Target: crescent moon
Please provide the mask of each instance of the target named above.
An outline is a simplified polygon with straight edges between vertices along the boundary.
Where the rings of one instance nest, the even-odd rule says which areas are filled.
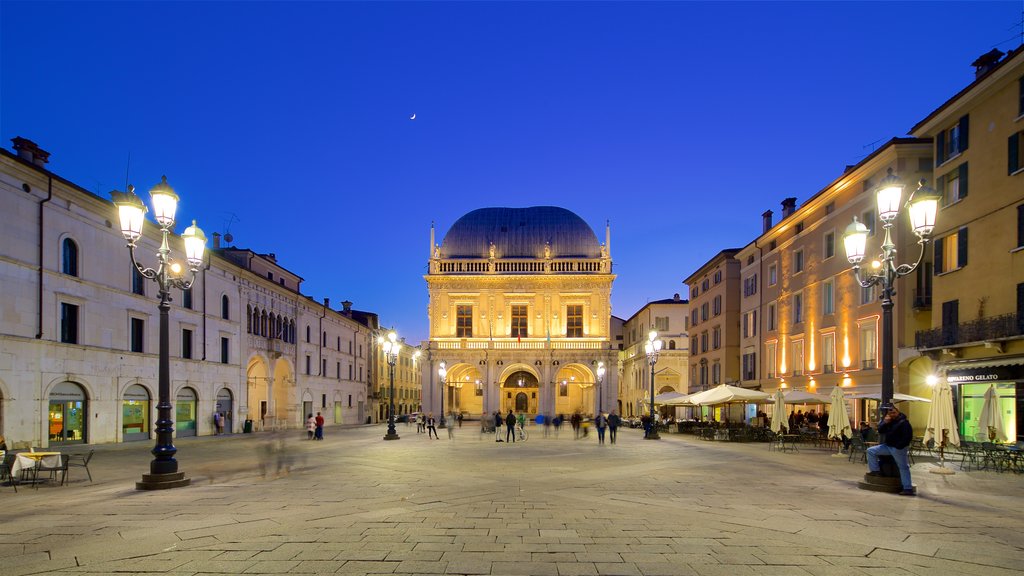
[[[416,118],[416,114],[414,113],[410,116],[410,120],[415,120]]]

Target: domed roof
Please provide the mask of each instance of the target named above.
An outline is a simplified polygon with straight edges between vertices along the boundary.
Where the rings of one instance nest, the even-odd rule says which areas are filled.
[[[549,243],[551,258],[576,257],[597,258],[601,256],[601,246],[591,228],[576,214],[563,208],[550,206],[537,206],[524,208],[482,208],[467,213],[455,222],[445,236],[440,248],[440,257],[445,258],[488,258],[490,243],[495,244],[495,257],[500,258],[543,258],[545,254],[545,245]]]

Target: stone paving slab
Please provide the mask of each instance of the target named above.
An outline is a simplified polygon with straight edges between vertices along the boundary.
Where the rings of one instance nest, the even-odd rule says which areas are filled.
[[[456,441],[432,443],[407,432],[398,442],[382,442],[383,426],[329,430],[326,441],[313,443],[285,438],[286,452],[296,464],[288,474],[260,474],[259,465],[271,436],[259,434],[178,440],[181,469],[194,478],[194,486],[162,492],[137,492],[132,488],[149,463],[149,444],[99,446],[90,466],[95,483],[73,478],[69,485],[14,492],[1,486],[0,571],[4,576],[39,574],[413,574],[577,576],[740,575],[1024,575],[1024,475],[962,471],[946,478],[926,473],[932,462],[920,461],[913,469],[920,496],[914,499],[857,490],[855,486],[865,467],[814,449],[782,454],[765,450],[763,445],[696,441],[673,433],[656,442],[644,441],[636,430],[623,430],[616,446],[598,446],[594,440],[532,436],[530,441],[509,445],[478,441],[475,434],[456,431]]]

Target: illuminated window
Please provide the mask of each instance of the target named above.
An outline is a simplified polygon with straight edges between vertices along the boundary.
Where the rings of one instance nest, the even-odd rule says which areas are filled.
[[[793,376],[802,376],[804,369],[804,343],[802,339],[793,341],[793,351],[792,372]]]
[[[765,355],[767,378],[776,378],[777,354],[776,352],[777,346],[776,342],[771,342],[766,344],[766,353]]]
[[[801,292],[798,292],[793,295],[792,300],[793,311],[792,318],[795,325],[803,322],[803,300]]]
[[[823,315],[830,315],[834,314],[834,279],[829,279],[822,283],[822,311]]]
[[[873,369],[877,368],[877,351],[878,347],[876,322],[873,321],[860,324],[860,337],[861,369]]]
[[[822,335],[822,360],[823,372],[827,374],[834,373],[835,369],[835,332],[831,332]]]
[[[937,238],[934,243],[934,265],[935,275],[959,269],[967,265],[968,261],[968,227],[962,227],[955,232],[941,238]]]
[[[770,264],[768,271],[768,282],[769,286],[773,286],[777,284],[778,275],[777,272],[777,264]]]

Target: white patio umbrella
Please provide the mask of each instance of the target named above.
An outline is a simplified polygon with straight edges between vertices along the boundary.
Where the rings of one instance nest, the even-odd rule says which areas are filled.
[[[785,404],[808,404],[825,405],[831,403],[830,397],[800,390],[793,390],[783,395]],[[771,399],[776,402],[775,395],[771,395]],[[776,393],[780,394],[781,390]]]
[[[755,390],[738,387],[725,384],[722,384],[714,388],[694,394],[690,396],[689,400],[692,404],[705,406],[732,403],[762,403],[769,399],[769,394]]]
[[[771,430],[777,434],[781,434],[787,423],[786,419],[785,396],[780,389],[776,392],[773,412],[771,424]]]
[[[847,405],[846,398],[842,390],[839,386],[835,386],[832,391],[830,397],[831,402],[828,423],[828,437],[840,439],[844,436],[852,437],[852,429],[847,409]]]
[[[989,386],[984,395],[984,403],[978,420],[979,426],[979,431],[988,441],[993,442],[997,440],[1001,442],[1009,440],[1004,429],[1001,410],[999,408],[998,396],[993,385]]]
[[[960,442],[958,431],[958,424],[953,411],[952,393],[948,382],[943,378],[938,381],[933,389],[931,404],[929,408],[927,424],[922,442],[926,443],[931,440],[940,446],[940,468],[932,468],[931,472],[941,474],[951,474],[955,472],[944,467],[944,448],[948,445],[959,446]]]

